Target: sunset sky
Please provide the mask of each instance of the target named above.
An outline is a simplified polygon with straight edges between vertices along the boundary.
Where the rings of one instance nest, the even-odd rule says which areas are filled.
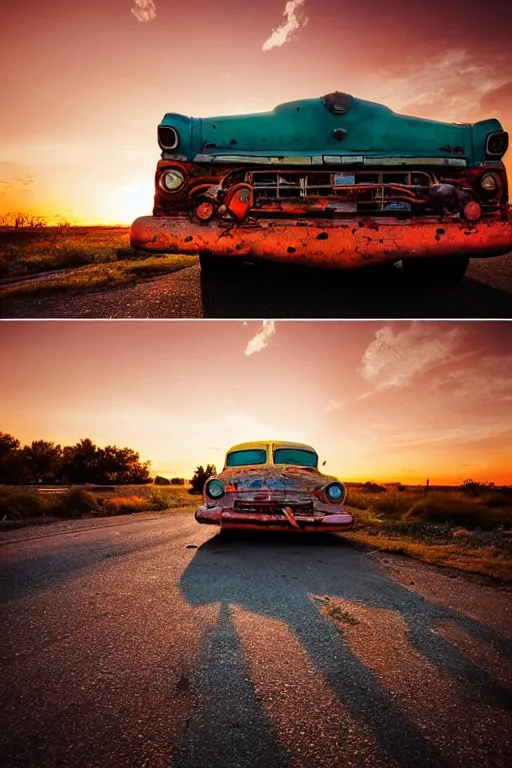
[[[17,436],[23,444],[41,438],[69,445],[86,436],[101,446],[112,444],[131,446],[153,462],[153,470],[167,476],[191,476],[196,465],[214,462],[220,469],[226,449],[234,443],[256,439],[286,439],[312,444],[327,462],[326,471],[348,481],[399,481],[406,483],[452,484],[468,478],[512,484],[512,324],[496,322],[305,322],[285,321],[269,322],[97,322],[4,322],[0,339],[1,372],[0,430]]]
[[[2,4],[0,33],[0,87],[2,94],[2,128],[0,134],[0,213],[20,211],[65,218],[80,223],[124,223],[151,210],[154,168],[159,155],[155,128],[165,112],[174,111],[198,117],[267,110],[284,101],[321,95],[336,89],[384,103],[396,110],[425,117],[461,121],[496,116],[512,127],[512,3],[508,0],[430,0],[424,3],[407,0],[293,0],[285,16],[286,0],[258,0],[253,2],[194,0],[19,0]]]

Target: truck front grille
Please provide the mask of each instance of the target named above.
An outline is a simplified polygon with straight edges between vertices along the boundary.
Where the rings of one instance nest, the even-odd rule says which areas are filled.
[[[338,213],[362,211],[410,211],[414,204],[417,193],[438,183],[434,174],[423,171],[406,170],[402,171],[366,170],[321,172],[297,171],[262,171],[250,171],[246,175],[246,181],[254,186],[255,208],[262,208],[280,203],[295,203],[302,204],[313,210]]]

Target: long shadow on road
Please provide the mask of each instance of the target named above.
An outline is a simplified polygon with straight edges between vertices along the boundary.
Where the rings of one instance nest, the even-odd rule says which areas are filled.
[[[240,725],[251,715],[254,754],[268,754],[269,743],[275,739],[266,723],[266,713],[260,711],[256,696],[248,688],[243,651],[230,618],[229,606],[237,606],[254,614],[278,620],[291,629],[330,688],[355,719],[365,724],[381,747],[401,766],[442,766],[444,758],[409,718],[381,684],[377,676],[360,661],[343,638],[315,605],[312,595],[327,595],[395,611],[406,621],[409,641],[426,659],[438,667],[443,667],[472,688],[473,699],[506,710],[512,708],[511,693],[463,656],[439,634],[430,629],[435,621],[450,619],[474,636],[497,643],[504,649],[512,651],[511,643],[506,637],[457,612],[434,605],[392,580],[366,555],[353,550],[337,537],[291,539],[287,537],[232,536],[228,538],[218,535],[201,545],[179,583],[184,598],[195,607],[218,602],[221,606],[218,624],[206,642],[199,674],[199,690],[208,693],[217,714],[215,739],[223,742],[222,759],[218,763],[208,746],[211,730],[210,718],[200,708],[189,724],[186,735],[175,756],[175,766],[203,766],[287,765],[284,756],[278,753],[272,762],[246,762],[245,744],[240,744],[237,730],[230,727],[234,717]],[[237,703],[238,690],[244,691],[241,711]],[[230,661],[226,666],[223,654],[229,647]],[[224,755],[232,755],[227,763]]]
[[[285,265],[244,265],[232,274],[212,275],[200,274],[202,300],[204,316],[212,318],[364,318],[415,319],[432,318],[512,318],[512,297],[509,293],[472,279],[467,278],[455,288],[424,289],[411,287],[404,279],[399,269],[393,266],[374,267],[354,272],[330,271],[292,267]]]

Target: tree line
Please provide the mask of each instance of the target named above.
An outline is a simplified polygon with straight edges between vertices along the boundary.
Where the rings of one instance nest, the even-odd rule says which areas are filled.
[[[36,440],[29,445],[21,446],[20,441],[9,434],[0,432],[0,484],[54,483],[75,484],[142,484],[151,482],[149,461],[141,462],[139,453],[130,448],[111,445],[102,448],[97,446],[88,438],[81,439],[73,446],[63,446],[44,440]]]

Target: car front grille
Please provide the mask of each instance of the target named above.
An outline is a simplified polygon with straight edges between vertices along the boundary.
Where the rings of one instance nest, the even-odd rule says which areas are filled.
[[[242,512],[250,514],[282,514],[284,517],[283,507],[285,506],[292,510],[293,514],[304,515],[312,515],[314,511],[313,501],[307,502],[291,503],[284,501],[280,503],[275,501],[267,502],[235,500],[234,505],[234,510],[238,512]]]

